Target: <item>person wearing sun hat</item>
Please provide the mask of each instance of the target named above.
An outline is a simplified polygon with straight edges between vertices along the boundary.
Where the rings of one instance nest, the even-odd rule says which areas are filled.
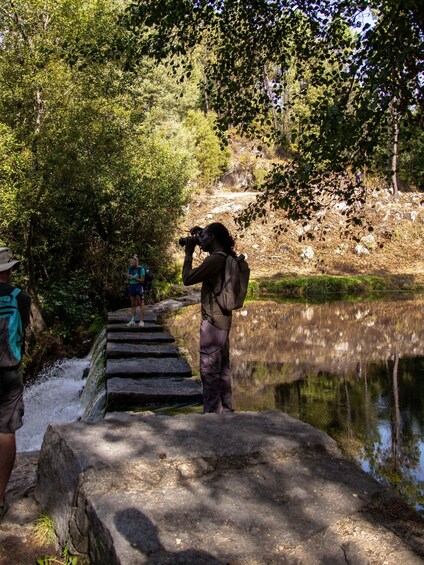
[[[0,247],[0,522],[7,512],[8,504],[5,498],[5,492],[14,464],[16,453],[15,431],[22,426],[24,409],[23,396],[23,374],[21,361],[24,347],[24,332],[30,320],[31,299],[29,295],[12,285],[12,272],[19,262],[8,247]],[[15,336],[14,325],[19,328],[19,336]]]

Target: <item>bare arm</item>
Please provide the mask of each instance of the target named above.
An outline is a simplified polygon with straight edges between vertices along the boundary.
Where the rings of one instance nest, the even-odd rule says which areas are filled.
[[[216,276],[218,272],[223,270],[225,262],[225,258],[223,255],[213,254],[207,257],[206,258],[201,265],[193,269],[192,266],[192,255],[186,254],[185,260],[184,262],[182,275],[183,281],[186,286],[209,280]]]

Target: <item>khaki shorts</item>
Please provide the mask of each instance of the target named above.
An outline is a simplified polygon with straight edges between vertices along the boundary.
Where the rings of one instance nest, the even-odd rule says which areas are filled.
[[[22,368],[20,365],[16,368],[10,369],[0,369],[0,433],[13,433],[23,425],[24,406],[23,397],[23,389],[24,391]]]

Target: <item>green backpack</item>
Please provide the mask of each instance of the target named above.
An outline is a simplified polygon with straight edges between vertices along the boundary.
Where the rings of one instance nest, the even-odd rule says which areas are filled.
[[[8,295],[0,296],[0,368],[9,368],[18,365],[21,360],[22,354],[22,345],[23,333],[22,322],[18,307],[17,297],[21,293],[20,289],[16,288]]]

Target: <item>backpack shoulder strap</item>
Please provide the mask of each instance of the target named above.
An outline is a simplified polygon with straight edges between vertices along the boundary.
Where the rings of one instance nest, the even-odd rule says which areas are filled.
[[[21,289],[17,288],[14,288],[10,295],[16,298],[17,298],[20,293],[22,292]]]
[[[215,298],[221,294],[224,286],[225,278],[225,274],[227,259],[229,256],[229,254],[228,254],[223,251],[216,251],[215,254],[218,254],[224,257],[225,257],[225,261],[222,276],[221,287],[218,293],[216,293],[213,291],[212,284],[211,287],[212,291],[215,297]]]

